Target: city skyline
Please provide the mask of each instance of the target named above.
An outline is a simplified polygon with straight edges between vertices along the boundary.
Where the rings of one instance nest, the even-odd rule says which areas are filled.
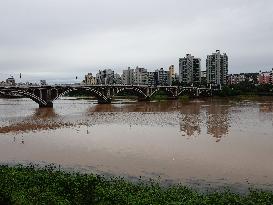
[[[134,67],[139,66],[151,70],[162,68],[166,69],[173,64],[178,73],[178,59],[189,53],[201,59],[201,71],[206,69],[205,63],[206,56],[218,49],[228,54],[230,59],[229,66],[229,73],[254,72],[261,70],[269,70],[273,64],[273,50],[272,31],[273,19],[269,17],[273,11],[273,2],[267,0],[257,1],[217,1],[213,0],[188,2],[175,0],[167,1],[134,1],[130,2],[119,0],[113,2],[105,0],[101,1],[62,1],[37,2],[33,0],[21,1],[0,2],[0,24],[1,28],[0,41],[0,75],[3,80],[11,75],[18,77],[19,73],[23,74],[24,81],[30,80],[37,81],[41,79],[54,80],[56,76],[62,76],[62,81],[73,81],[76,75],[81,79],[88,72],[94,73],[100,69],[110,68],[120,73],[129,66]]]

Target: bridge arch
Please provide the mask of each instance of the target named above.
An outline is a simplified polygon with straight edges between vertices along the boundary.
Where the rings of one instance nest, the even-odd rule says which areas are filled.
[[[212,96],[212,90],[210,89],[204,88],[200,88],[196,91],[198,92],[198,96],[200,96],[207,97]]]
[[[59,92],[57,88],[52,88],[51,91],[51,99],[54,99],[58,97],[58,94]]]
[[[197,89],[194,87],[183,87],[180,91],[179,89],[178,96],[185,95],[192,96],[196,96],[197,92]]]
[[[59,98],[64,96],[69,93],[73,91],[86,91],[96,98],[99,101],[97,102],[104,103],[102,102],[107,103],[109,102],[109,99],[102,93],[98,90],[94,88],[85,87],[83,88],[69,88],[63,91],[58,92],[57,96],[52,99],[52,102],[58,99]]]
[[[18,93],[23,96],[30,99],[35,102],[39,104],[41,106],[46,106],[47,104],[47,102],[41,98],[35,95],[35,92],[31,92],[22,90],[19,90]]]
[[[71,92],[75,90],[72,89],[66,89],[68,90],[61,91],[61,92],[57,90],[57,91],[56,95],[53,96],[52,102],[56,100],[61,97],[62,97]]]
[[[125,87],[121,88],[118,88],[114,94],[113,93],[112,97],[118,96],[117,95],[122,93],[125,92],[133,93],[137,95],[137,96],[141,98],[145,98],[145,100],[148,96],[139,88],[135,87]]]
[[[152,93],[148,96],[151,98],[160,92],[166,93],[165,94],[169,97],[175,98],[177,97],[176,93],[173,89],[164,87],[157,87],[156,89],[152,91]]]

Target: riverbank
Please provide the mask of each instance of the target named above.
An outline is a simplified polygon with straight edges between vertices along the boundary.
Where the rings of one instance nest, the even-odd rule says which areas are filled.
[[[51,166],[44,168],[38,168],[34,166],[23,167],[23,166],[12,167],[6,166],[0,166],[0,203],[3,204],[112,204],[201,204],[272,204],[273,200],[273,193],[264,191],[252,190],[246,195],[241,195],[227,191],[202,194],[192,189],[179,185],[167,187],[163,187],[155,182],[145,182],[141,180],[137,183],[133,183],[120,178],[113,178],[109,179],[99,175],[72,173],[61,171],[56,168]]]

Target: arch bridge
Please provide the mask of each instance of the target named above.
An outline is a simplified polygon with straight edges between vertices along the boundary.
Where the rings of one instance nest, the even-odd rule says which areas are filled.
[[[0,87],[0,96],[22,96],[30,99],[39,104],[39,107],[53,107],[53,102],[60,97],[65,95],[73,91],[80,92],[82,91],[90,93],[90,96],[95,96],[99,103],[111,103],[112,99],[116,96],[121,94],[124,92],[138,96],[138,100],[151,100],[153,96],[157,94],[162,92],[172,99],[176,99],[181,95],[188,95],[193,97],[204,96],[211,96],[214,90],[210,88],[189,87],[171,86],[158,86],[136,85],[56,85],[52,86],[4,86]]]

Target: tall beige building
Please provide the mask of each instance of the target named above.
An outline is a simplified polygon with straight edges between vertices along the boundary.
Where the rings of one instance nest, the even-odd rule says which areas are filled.
[[[135,76],[134,81],[135,79],[134,84],[144,85],[147,85],[148,83],[148,74],[147,69],[143,68],[137,66],[135,70]]]
[[[133,68],[132,70],[129,66],[127,70],[123,70],[123,74],[121,75],[122,83],[127,85],[131,85],[134,84],[135,80],[135,72]]]
[[[85,75],[85,84],[88,85],[96,85],[96,77],[93,76],[92,73],[87,73],[89,74]]]

